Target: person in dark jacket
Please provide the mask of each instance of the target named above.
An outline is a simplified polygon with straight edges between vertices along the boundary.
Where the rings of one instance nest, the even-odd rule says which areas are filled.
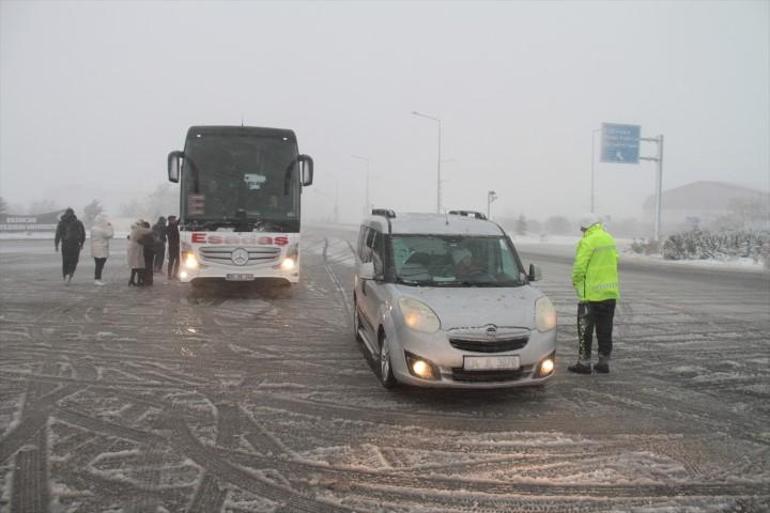
[[[155,238],[149,222],[144,221],[142,227],[146,229],[146,234],[138,241],[143,247],[144,264],[145,262],[142,284],[142,286],[152,286],[153,284],[154,261],[155,255]]]
[[[174,279],[177,277],[180,255],[180,236],[178,226],[179,222],[176,216],[170,215],[168,218],[168,223],[166,230],[168,245],[168,264],[167,271],[169,280]]]
[[[72,208],[67,208],[61,218],[57,226],[55,237],[55,250],[59,251],[59,245],[61,242],[62,266],[63,279],[68,286],[71,281],[78,263],[80,251],[84,244],[86,237],[84,225],[76,216]]]
[[[166,219],[161,216],[153,227],[152,227],[154,239],[154,250],[155,254],[154,261],[154,272],[158,273],[162,271],[165,255],[165,247],[167,238],[166,229]]]

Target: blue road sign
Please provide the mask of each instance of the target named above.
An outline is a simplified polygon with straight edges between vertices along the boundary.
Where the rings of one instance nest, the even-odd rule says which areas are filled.
[[[618,163],[639,164],[640,129],[640,125],[629,125],[609,123],[602,123],[602,132],[601,161],[609,163]]]

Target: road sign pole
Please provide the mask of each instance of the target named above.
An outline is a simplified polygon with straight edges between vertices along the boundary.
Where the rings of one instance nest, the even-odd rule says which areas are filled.
[[[640,160],[656,161],[657,167],[655,186],[655,190],[656,194],[655,203],[654,233],[653,237],[655,242],[659,242],[662,223],[662,177],[663,155],[663,144],[664,138],[662,134],[657,137],[651,138],[640,138],[641,141],[656,142],[658,150],[656,157],[640,157]]]

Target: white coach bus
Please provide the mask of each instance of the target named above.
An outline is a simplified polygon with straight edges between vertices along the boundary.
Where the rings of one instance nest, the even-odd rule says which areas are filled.
[[[299,258],[301,195],[303,187],[311,185],[313,180],[313,161],[311,157],[299,154],[296,137],[293,130],[242,126],[194,126],[188,130],[184,151],[172,151],[168,157],[168,177],[171,182],[180,183],[180,241],[181,259],[178,277],[182,282],[199,282],[203,280],[252,281],[262,279],[276,279],[287,285],[299,282]]]

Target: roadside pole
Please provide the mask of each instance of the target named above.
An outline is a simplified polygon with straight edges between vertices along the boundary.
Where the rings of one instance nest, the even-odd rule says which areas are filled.
[[[663,147],[664,137],[661,133],[658,137],[648,138],[640,138],[641,141],[654,142],[657,144],[657,157],[639,157],[640,160],[654,161],[657,163],[656,182],[655,214],[654,231],[654,241],[659,243],[662,223],[662,178],[663,156]]]
[[[487,219],[491,219],[491,203],[495,201],[498,197],[495,191],[494,191],[489,190],[487,196]]]

